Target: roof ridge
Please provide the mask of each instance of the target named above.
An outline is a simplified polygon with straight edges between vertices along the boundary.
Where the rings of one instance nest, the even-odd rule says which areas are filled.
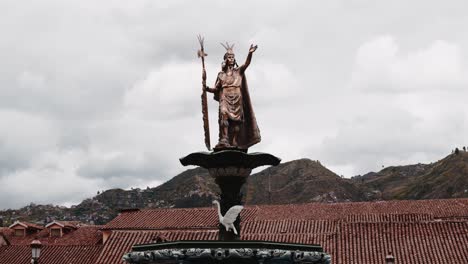
[[[398,200],[387,200],[365,201],[348,201],[328,203],[326,202],[306,202],[300,203],[278,204],[272,204],[250,205],[244,205],[245,208],[248,208],[252,206],[256,206],[260,208],[262,207],[289,206],[300,206],[317,204],[324,205],[334,205],[357,204],[373,204],[390,203],[409,202],[424,203],[434,201],[468,201],[468,198],[443,198],[439,199],[435,198],[433,199],[422,199],[416,200],[412,199]],[[460,203],[464,206],[466,205],[462,203]]]
[[[159,227],[155,228],[151,227],[116,227],[104,228],[101,230],[126,231],[124,230],[132,231],[167,231],[188,231],[195,230],[193,231],[206,230],[218,230],[218,226],[192,226],[190,227],[171,228],[163,227]]]
[[[185,210],[213,210],[216,208],[212,207],[192,207],[188,208],[144,208],[140,209],[140,212],[142,211],[150,211],[154,210],[169,211],[174,210],[172,211]],[[139,211],[130,211],[132,212],[127,212],[130,213],[139,212]],[[125,211],[124,213],[126,213]]]

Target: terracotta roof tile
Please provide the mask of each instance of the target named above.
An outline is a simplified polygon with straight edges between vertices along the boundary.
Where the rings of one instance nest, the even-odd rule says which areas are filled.
[[[31,248],[28,246],[15,246],[9,245],[11,246],[6,246],[0,247],[0,264],[9,264],[30,263],[31,261]]]
[[[11,245],[29,245],[31,242],[33,240],[42,233],[45,232],[49,232],[46,230],[42,230],[38,232],[35,232],[26,234],[26,236],[21,236],[19,237],[14,235],[14,230],[10,229],[11,230],[4,230],[4,234],[5,236],[9,241]]]
[[[0,234],[8,234],[12,232],[12,230],[10,228],[6,227],[0,227]]]
[[[446,199],[442,200],[395,201],[339,203],[328,204],[322,203],[314,203],[294,205],[280,205],[246,206],[241,213],[242,222],[273,220],[336,220],[361,221],[387,221],[401,219],[398,221],[419,220],[430,220],[434,218],[460,218],[468,216],[468,199]],[[135,229],[168,229],[213,228],[217,226],[217,214],[215,208],[196,208],[192,209],[152,209],[122,213],[106,225],[104,229],[122,230]]]
[[[256,215],[256,220],[291,219],[314,219],[318,220],[335,219],[342,219],[348,216],[353,215],[386,214],[431,214],[435,218],[442,218],[465,217],[468,215],[468,198],[462,199],[419,200],[386,201],[372,202],[362,202],[332,203],[328,204],[324,203],[315,203],[292,205],[271,205],[261,206]]]
[[[304,233],[309,234],[328,234],[335,233],[338,221],[311,220],[268,220],[266,221],[254,221],[246,222],[241,224],[241,229],[243,233],[254,234],[300,234]]]
[[[357,214],[349,215],[343,220],[346,222],[409,222],[430,221],[434,220],[433,214],[398,214],[392,213],[394,214]]]
[[[23,221],[17,221],[13,223],[10,227],[17,225],[27,226],[25,227],[27,228],[41,230],[45,228],[46,227],[36,224]]]
[[[338,236],[338,243],[339,253],[334,256],[334,263],[383,263],[384,257],[389,251],[393,252],[397,263],[429,263],[433,264],[454,263],[468,263],[468,222],[459,222],[441,221],[439,222],[392,223],[344,223]]]
[[[218,221],[218,217],[216,211],[210,208],[194,208],[192,209],[154,209],[126,212],[121,214],[107,224],[103,229],[170,229],[210,228],[217,227]]]
[[[100,230],[101,226],[82,226],[65,234],[61,237],[51,237],[48,229],[44,229],[39,232],[35,233],[30,233],[23,237],[19,237],[15,236],[12,229],[4,230],[3,232],[11,245],[29,245],[34,239],[38,239],[42,244],[46,245],[50,244],[51,245],[95,245],[101,243],[102,239],[102,234]]]
[[[151,243],[155,241],[158,236],[165,237],[168,241],[187,240],[216,240],[218,234],[217,230],[186,230],[158,231],[150,230],[148,231],[113,231],[107,242],[106,242],[103,250],[96,263],[97,264],[107,264],[126,263],[122,261],[122,256],[126,253],[130,251],[133,245]]]
[[[52,222],[47,224],[46,227],[47,228],[51,225],[55,223],[56,224],[60,226],[62,226],[68,228],[73,228],[75,229],[79,227],[80,226],[86,226],[86,225],[79,221],[54,221]]]
[[[384,258],[388,251],[392,251],[395,257],[402,263],[417,263],[422,262],[435,264],[452,263],[468,263],[468,222],[457,221],[413,222],[406,223],[398,222],[354,223],[327,223],[327,221],[267,221],[252,223],[243,227],[242,240],[257,240],[312,244],[320,244],[326,252],[330,253],[335,263],[382,263]],[[139,231],[114,231],[105,246],[98,260],[97,264],[124,263],[120,260],[123,254],[130,251],[132,245],[150,243],[154,241],[157,236],[165,236],[169,241],[182,240],[215,240],[217,236],[217,230],[177,230],[167,231],[141,230]],[[287,232],[281,233],[286,228]]]
[[[44,264],[71,264],[94,263],[104,246],[101,245],[93,246],[43,246],[39,260],[39,263]],[[30,263],[31,257],[31,250],[29,246],[5,246],[0,248],[0,264],[19,264]]]
[[[332,255],[333,263],[382,263],[388,251],[392,251],[399,263],[454,263],[468,263],[468,199],[448,199],[444,200],[399,201],[331,204],[317,203],[294,205],[247,206],[241,213],[241,229],[242,239],[313,244],[321,244],[324,250]],[[150,243],[158,234],[167,237],[169,241],[191,239],[217,239],[217,220],[216,211],[210,207],[199,209],[156,209],[125,213],[120,215],[104,228],[109,229],[115,228],[99,258],[99,264],[122,263],[121,258],[124,253],[130,251],[132,245]],[[141,231],[125,231],[124,229],[141,229]],[[192,232],[200,232],[197,237]],[[201,234],[209,234],[206,238]],[[158,232],[153,229],[163,229]]]
[[[56,239],[53,244],[58,245],[97,245],[102,243],[102,233],[100,230],[101,226],[83,226],[61,237]]]

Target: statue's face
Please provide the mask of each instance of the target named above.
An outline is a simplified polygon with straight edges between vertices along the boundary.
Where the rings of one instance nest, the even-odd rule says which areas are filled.
[[[230,66],[234,65],[235,61],[235,57],[234,54],[228,54],[226,60],[228,65]]]

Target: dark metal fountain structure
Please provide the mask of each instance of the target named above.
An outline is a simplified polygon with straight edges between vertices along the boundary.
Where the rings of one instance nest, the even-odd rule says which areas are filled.
[[[213,93],[215,100],[219,102],[219,140],[213,152],[197,152],[180,159],[183,166],[194,165],[208,169],[210,175],[220,187],[220,211],[224,219],[228,218],[230,222],[219,223],[219,234],[218,241],[181,241],[132,246],[133,251],[124,255],[123,259],[129,263],[175,263],[179,264],[224,263],[250,264],[289,263],[330,263],[330,256],[323,252],[322,246],[316,245],[290,244],[265,241],[244,241],[240,240],[241,235],[240,216],[225,217],[230,208],[239,209],[242,202],[241,188],[254,168],[267,165],[274,166],[280,164],[280,159],[270,154],[264,153],[247,153],[248,148],[260,142],[261,138],[253,109],[246,78],[244,73],[250,64],[253,54],[257,49],[257,45],[251,45],[245,63],[238,67],[233,50],[234,44],[222,44],[226,51],[222,64],[222,68],[218,75],[214,87],[208,87],[206,83],[206,75],[204,59],[207,55],[204,51],[203,38],[199,35],[199,40],[201,48],[197,53],[202,61],[202,104],[203,124],[205,135],[205,145],[211,150],[208,116],[207,92]],[[230,228],[234,225],[237,235],[231,229],[227,231],[223,224]]]
[[[242,204],[242,198],[241,189],[253,169],[260,166],[271,165],[275,166],[280,163],[280,159],[270,154],[262,153],[257,153],[247,154],[246,152],[238,150],[223,150],[210,153],[204,152],[193,153],[185,157],[180,159],[183,166],[194,165],[208,169],[210,176],[214,178],[221,191],[220,196],[220,204],[221,214],[224,216],[231,207]],[[238,233],[237,235],[230,231],[226,231],[223,225],[219,224],[219,241],[234,241],[240,239],[240,214],[234,223],[234,225]]]

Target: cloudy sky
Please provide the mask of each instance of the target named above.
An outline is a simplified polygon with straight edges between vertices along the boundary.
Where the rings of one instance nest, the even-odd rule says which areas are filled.
[[[468,21],[466,1],[244,1],[97,1],[1,0],[0,8],[0,209],[21,207],[31,202],[71,205],[104,189],[156,186],[185,169],[178,162],[179,157],[204,148],[200,108],[201,66],[196,54],[198,32],[205,36],[208,82],[213,85],[224,51],[219,42],[234,42],[237,60],[242,63],[252,42],[259,46],[247,73],[252,98],[263,140],[250,150],[274,153],[285,161],[304,157],[317,160],[340,175],[349,177],[387,166],[437,161],[457,146],[468,145]],[[217,106],[210,97],[210,114],[213,142],[217,141]]]

